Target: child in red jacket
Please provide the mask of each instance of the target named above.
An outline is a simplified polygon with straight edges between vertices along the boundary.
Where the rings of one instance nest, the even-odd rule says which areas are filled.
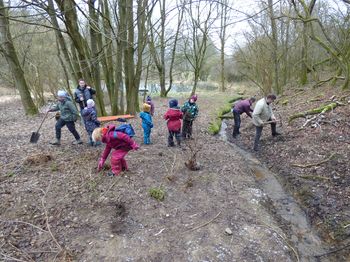
[[[178,101],[175,99],[173,99],[169,101],[169,108],[165,114],[163,119],[167,120],[167,125],[169,133],[168,138],[168,146],[171,147],[175,146],[173,139],[174,135],[175,136],[178,146],[182,145],[181,144],[181,120],[183,116],[183,114],[178,106]]]
[[[97,128],[93,131],[92,136],[93,141],[96,142],[101,141],[106,144],[106,146],[98,164],[98,172],[102,169],[105,162],[111,150],[114,149],[112,153],[111,162],[111,166],[112,172],[107,175],[113,175],[117,176],[123,171],[129,170],[125,159],[124,158],[130,150],[136,150],[140,147],[126,134],[115,130],[117,128],[113,125],[110,125],[104,128]]]

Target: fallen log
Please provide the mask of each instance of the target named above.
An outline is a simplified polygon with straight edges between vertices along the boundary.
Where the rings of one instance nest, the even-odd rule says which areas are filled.
[[[107,116],[100,117],[96,118],[101,122],[104,122],[115,121],[119,119],[129,119],[134,118],[134,116],[129,114],[127,115],[123,115]]]
[[[332,102],[332,103],[325,105],[322,106],[314,109],[309,110],[305,112],[300,112],[293,115],[289,117],[288,123],[291,123],[294,119],[302,117],[306,117],[308,115],[313,115],[327,112],[328,111],[332,110],[338,106],[340,104],[336,102]]]
[[[221,115],[223,116],[219,116],[219,118],[224,119],[233,119],[235,118],[231,115],[232,116],[228,115]]]

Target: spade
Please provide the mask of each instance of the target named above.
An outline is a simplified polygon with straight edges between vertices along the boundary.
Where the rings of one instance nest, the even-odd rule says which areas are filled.
[[[39,139],[40,136],[39,131],[41,129],[42,125],[46,118],[49,112],[50,111],[47,111],[43,119],[42,120],[40,125],[37,131],[38,132],[32,132],[30,139],[30,143],[37,143]]]

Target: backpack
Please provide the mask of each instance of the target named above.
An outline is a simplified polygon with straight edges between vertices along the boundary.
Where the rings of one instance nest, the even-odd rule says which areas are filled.
[[[114,136],[115,138],[117,137],[117,133],[115,132],[121,132],[126,134],[127,135],[132,138],[134,135],[135,137],[135,132],[132,126],[130,125],[132,124],[123,124],[115,128],[114,132]]]

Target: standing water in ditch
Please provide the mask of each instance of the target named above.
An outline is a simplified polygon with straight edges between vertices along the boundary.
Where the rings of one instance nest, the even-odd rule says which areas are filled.
[[[258,159],[248,152],[240,148],[235,144],[228,142],[226,130],[227,124],[223,120],[219,135],[221,138],[232,146],[234,150],[244,157],[245,161],[261,190],[265,193],[269,200],[266,206],[264,205],[273,215],[279,223],[282,223],[281,227],[288,225],[288,229],[285,233],[289,236],[289,240],[296,249],[299,256],[300,261],[318,261],[317,256],[326,252],[325,245],[315,232],[312,229],[304,212],[297,203],[292,196],[285,191],[273,173],[261,163]]]

